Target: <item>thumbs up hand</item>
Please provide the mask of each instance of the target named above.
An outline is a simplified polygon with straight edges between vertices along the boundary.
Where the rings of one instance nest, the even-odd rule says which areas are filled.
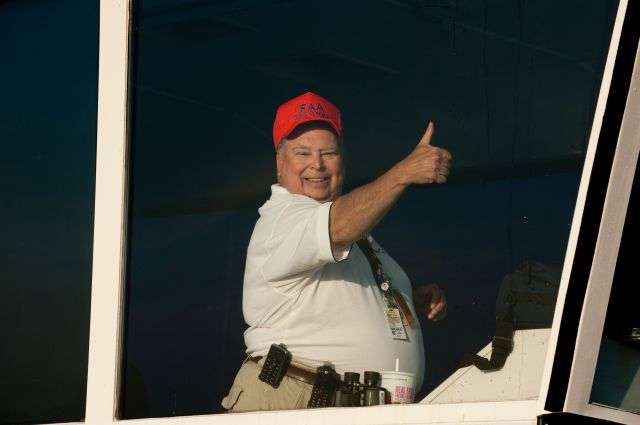
[[[406,184],[410,184],[445,183],[449,174],[450,164],[452,157],[447,150],[437,147],[431,145],[431,141],[434,131],[434,124],[430,122],[423,136],[420,141],[411,153],[394,167],[399,172],[402,181]]]

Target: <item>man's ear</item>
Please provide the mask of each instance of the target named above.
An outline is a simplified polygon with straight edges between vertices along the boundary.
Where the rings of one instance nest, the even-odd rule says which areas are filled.
[[[279,149],[276,154],[276,159],[277,179],[279,183],[280,181],[281,171],[282,165],[284,161],[281,153]]]

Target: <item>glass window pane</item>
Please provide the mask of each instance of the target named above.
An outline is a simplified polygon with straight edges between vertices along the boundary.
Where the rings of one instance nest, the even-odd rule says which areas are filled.
[[[618,256],[611,295],[608,306],[605,324],[591,396],[591,403],[608,406],[640,414],[640,317],[637,313],[637,300],[635,296],[635,267],[637,260],[634,247],[639,235],[639,227],[637,218],[640,213],[640,181],[638,169],[636,169],[635,177]]]
[[[3,152],[0,158],[0,232],[3,238],[0,247],[0,424],[81,421],[85,412],[93,231],[96,134],[98,4],[79,0],[37,1],[23,0],[0,3],[0,51],[3,55],[0,70],[0,143]]]
[[[339,105],[345,125],[345,193],[375,179],[412,151],[430,120],[436,124],[433,144],[450,150],[454,159],[448,184],[411,186],[372,232],[417,286],[434,282],[447,292],[449,317],[439,323],[420,318],[426,356],[424,380],[416,399],[428,398],[429,402],[525,399],[537,397],[545,347],[595,105],[617,5],[607,1],[572,4],[552,2],[397,1],[307,2],[245,1],[206,3],[169,0],[138,0],[134,20],[135,62],[127,285],[126,342],[121,413],[126,418],[223,412],[220,404],[244,358],[242,295],[246,251],[262,204],[270,197],[270,185],[276,181],[272,128],[277,105],[309,90]],[[442,388],[473,374],[476,366],[459,369],[467,353],[486,353],[497,330],[496,317],[516,320],[515,349],[531,352],[522,341],[536,341],[536,357],[512,356],[507,360],[509,387],[506,391],[495,385],[476,394],[464,393],[456,400]],[[373,350],[361,353],[364,360],[377,356]],[[479,379],[499,376],[478,373]]]

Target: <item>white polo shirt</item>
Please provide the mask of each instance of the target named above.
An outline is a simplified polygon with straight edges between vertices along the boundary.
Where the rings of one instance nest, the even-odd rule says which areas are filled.
[[[418,376],[416,390],[422,385],[424,370],[424,355],[422,335],[419,323],[406,327],[408,341],[392,339],[383,309],[384,305],[368,261],[357,245],[353,245],[350,251],[332,252],[329,234],[329,213],[332,202],[321,204],[307,196],[291,194],[281,186],[277,184],[272,186],[272,197],[259,209],[260,217],[255,227],[248,249],[243,291],[243,311],[245,320],[249,326],[244,335],[248,355],[265,357],[272,343],[284,343],[296,359],[317,366],[329,361],[339,373],[354,372],[394,370],[397,357],[401,371],[414,373]],[[394,288],[400,291],[413,309],[411,284],[407,276],[397,263],[371,239],[372,244]]]

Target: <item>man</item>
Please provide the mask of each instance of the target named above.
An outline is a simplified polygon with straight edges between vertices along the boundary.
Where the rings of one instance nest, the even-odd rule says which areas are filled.
[[[341,116],[338,108],[326,99],[312,93],[306,93],[281,105],[277,111],[273,133],[275,146],[278,183],[272,186],[272,197],[259,209],[260,215],[249,245],[244,279],[243,312],[249,327],[245,333],[248,358],[240,369],[228,396],[221,403],[229,411],[290,409],[306,407],[311,394],[316,367],[330,363],[338,373],[392,370],[397,360],[401,371],[417,374],[420,389],[424,372],[423,342],[419,322],[411,320],[416,311],[437,322],[446,315],[446,302],[443,292],[434,284],[413,289],[406,274],[368,234],[411,184],[445,183],[449,174],[450,153],[429,144],[434,130],[431,123],[414,151],[377,179],[346,194],[342,194],[344,175]],[[277,389],[258,378],[271,344],[284,344],[294,357]]]

